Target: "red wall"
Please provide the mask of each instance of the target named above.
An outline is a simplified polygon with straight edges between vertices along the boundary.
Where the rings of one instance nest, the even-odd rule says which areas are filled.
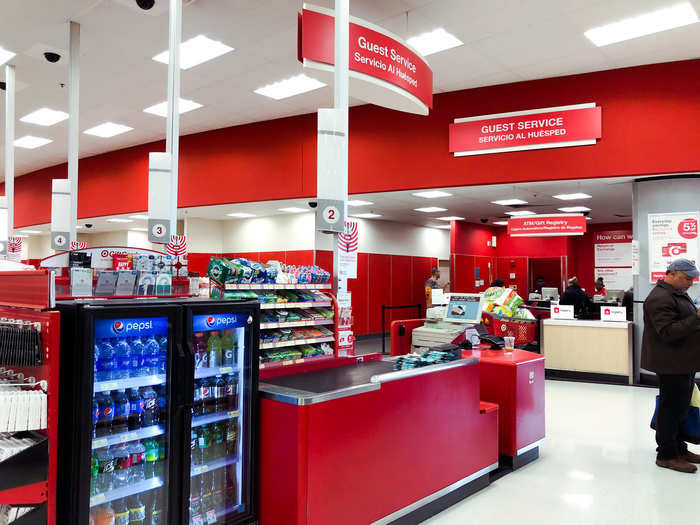
[[[698,171],[700,167],[700,135],[696,129],[700,118],[700,59],[479,88],[435,95],[433,112],[428,117],[406,114],[369,105],[350,108],[350,193],[359,193],[421,188]],[[311,114],[217,130],[181,137],[179,206],[189,206],[315,196],[316,116]],[[602,109],[603,136],[597,145],[454,158],[448,151],[448,124],[459,117],[595,101]],[[163,142],[157,142],[80,160],[79,216],[83,218],[118,213],[136,212],[146,210],[147,152],[163,150]],[[22,176],[16,180],[16,226],[21,227],[50,221],[50,179],[65,176],[67,167],[61,165]]]

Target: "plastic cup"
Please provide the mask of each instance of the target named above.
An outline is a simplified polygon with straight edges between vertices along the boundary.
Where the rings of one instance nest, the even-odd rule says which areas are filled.
[[[505,351],[510,352],[512,352],[514,348],[515,338],[513,337],[507,336],[505,337],[504,338],[504,347]]]

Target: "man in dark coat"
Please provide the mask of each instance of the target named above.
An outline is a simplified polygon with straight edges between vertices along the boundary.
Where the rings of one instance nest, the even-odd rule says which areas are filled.
[[[644,325],[641,366],[657,374],[660,385],[656,435],[657,449],[656,465],[687,473],[696,473],[697,467],[691,463],[700,463],[700,456],[689,451],[682,435],[681,424],[690,404],[696,371],[700,370],[700,312],[686,292],[700,274],[694,263],[686,259],[677,259],[669,265],[665,279],[660,280],[644,302]]]
[[[568,287],[562,295],[560,299],[559,303],[563,305],[573,305],[575,316],[580,317],[585,316],[588,312],[590,304],[590,301],[586,293],[578,283],[577,277],[573,277],[568,280]]]

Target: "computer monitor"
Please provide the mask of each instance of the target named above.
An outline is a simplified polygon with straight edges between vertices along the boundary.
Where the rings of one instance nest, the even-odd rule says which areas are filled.
[[[606,297],[609,302],[621,302],[624,297],[624,290],[618,290],[612,289],[610,290],[606,290]]]
[[[476,324],[480,324],[484,300],[483,294],[463,293],[451,293],[446,295],[447,301],[447,305],[445,309],[444,321],[455,323]]]
[[[559,292],[557,288],[549,287],[543,287],[542,290],[542,299],[545,300],[549,299],[550,300],[559,300]]]

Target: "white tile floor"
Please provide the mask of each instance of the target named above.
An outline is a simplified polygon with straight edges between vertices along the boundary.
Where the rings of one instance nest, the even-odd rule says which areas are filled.
[[[511,473],[425,523],[431,525],[505,524],[570,525],[663,525],[700,523],[700,513],[697,503],[700,490],[700,474],[683,474],[656,467],[654,434],[649,425],[656,393],[655,389],[553,381],[546,381],[546,443],[541,446],[539,459],[517,471]]]

